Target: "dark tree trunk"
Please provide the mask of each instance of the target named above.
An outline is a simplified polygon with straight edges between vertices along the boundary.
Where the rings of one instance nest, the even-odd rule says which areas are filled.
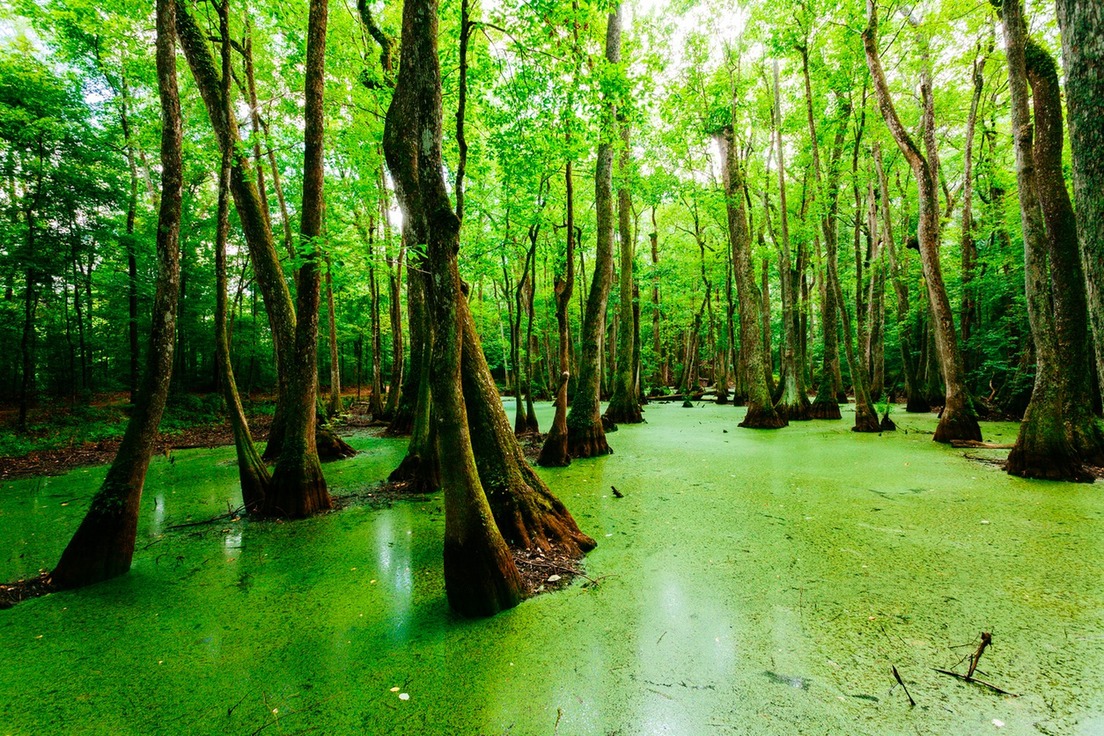
[[[607,442],[600,412],[601,370],[601,356],[607,303],[613,275],[612,146],[609,133],[616,117],[616,101],[607,98],[605,114],[607,131],[598,146],[595,180],[595,202],[597,225],[597,244],[593,274],[582,331],[582,355],[578,367],[579,377],[568,418],[569,452],[573,458],[584,458],[612,453]],[[608,17],[606,40],[606,61],[611,65],[620,64],[622,11],[620,3]]]
[[[594,540],[582,532],[566,508],[550,491],[528,464],[513,432],[485,358],[473,320],[465,302],[461,309],[463,336],[462,361],[462,383],[466,412],[471,429],[472,446],[480,482],[485,491],[498,528],[506,542],[514,548],[547,551],[555,547],[576,558],[596,546]]]
[[[978,288],[974,282],[978,256],[973,215],[973,158],[976,124],[984,86],[984,69],[987,56],[979,53],[973,64],[972,76],[974,85],[969,115],[967,121],[964,157],[961,250],[962,286],[963,293],[961,307],[961,332],[964,349],[964,367],[968,372],[975,367],[977,350],[970,344],[979,316]]]
[[[928,159],[922,154],[898,117],[883,73],[877,42],[877,18],[875,0],[867,0],[868,23],[862,34],[867,61],[874,83],[876,96],[882,116],[913,171],[918,183],[920,209],[918,235],[922,266],[929,297],[936,343],[946,393],[945,407],[934,435],[934,441],[949,443],[953,439],[981,441],[981,432],[972,402],[966,388],[961,353],[955,332],[953,316],[943,279],[939,258],[939,224],[940,216],[936,173],[934,160],[934,110],[932,106],[930,72],[926,64],[922,76],[923,111],[925,138],[928,143]]]
[[[157,234],[158,272],[146,369],[136,404],[120,447],[103,483],[91,502],[90,508],[50,576],[51,584],[58,588],[73,588],[91,584],[126,573],[130,568],[135,545],[140,499],[160,420],[168,394],[172,365],[177,297],[179,284],[179,235],[182,193],[182,128],[176,74],[173,0],[157,0],[157,18],[156,63],[162,115],[161,165],[161,196]]]
[[[305,84],[304,170],[300,233],[301,265],[298,271],[294,338],[287,366],[287,391],[284,397],[286,410],[282,447],[274,469],[270,491],[265,498],[264,514],[299,519],[330,508],[332,504],[321,469],[316,438],[317,414],[317,342],[321,278],[319,240],[322,230],[323,201],[324,67],[328,10],[327,0],[311,0],[308,23]]]
[[[466,305],[457,267],[460,221],[451,208],[442,173],[441,141],[442,127],[440,71],[437,50],[437,0],[405,0],[400,67],[385,123],[384,144],[387,161],[395,180],[398,199],[415,244],[428,244],[425,266],[433,276],[427,295],[427,310],[432,320],[431,358],[434,370],[422,377],[432,384],[433,418],[441,470],[445,510],[444,569],[446,591],[450,605],[464,616],[487,616],[517,604],[521,596],[521,582],[508,549],[495,524],[477,472],[461,384],[462,346]]]
[[[761,296],[754,279],[754,269],[751,254],[751,240],[747,218],[745,184],[729,129],[715,137],[721,148],[723,178],[726,197],[729,237],[739,304],[740,322],[740,341],[745,353],[748,394],[747,413],[741,427],[768,429],[779,428],[787,424],[787,420],[774,409],[766,379],[767,363],[761,331]]]
[[[220,113],[226,105],[217,71],[204,33],[190,16],[183,0],[176,0],[177,34],[208,112],[220,149],[233,151],[230,185],[258,285],[261,291],[273,336],[278,380],[277,405],[264,456],[270,459],[281,454],[286,410],[288,379],[292,371],[296,326],[295,311],[267,219],[261,201],[247,151],[242,147],[235,116],[225,117]]]
[[[1101,3],[1072,0],[1057,0],[1058,18],[1062,33],[1062,41],[1075,199],[1077,203],[1077,228],[1087,292],[1088,309],[1095,340],[1095,357],[1100,397],[1104,402],[1104,196],[1104,155],[1104,115],[1100,114],[1104,106],[1104,7]]]

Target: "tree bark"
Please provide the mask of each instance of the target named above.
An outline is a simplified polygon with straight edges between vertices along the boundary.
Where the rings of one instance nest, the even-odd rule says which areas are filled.
[[[284,399],[286,409],[282,448],[274,469],[270,491],[265,497],[264,514],[298,519],[331,508],[332,504],[321,469],[316,439],[317,347],[321,279],[319,239],[322,233],[324,164],[324,67],[328,13],[327,0],[311,0],[308,21],[305,84],[304,166],[300,232],[301,265],[298,271],[294,339],[287,366],[287,389]]]
[[[1104,188],[1104,118],[1100,113],[1104,102],[1104,7],[1100,3],[1057,0],[1058,18],[1062,33],[1062,42],[1075,200],[1077,204],[1077,229],[1087,291],[1088,310],[1095,339],[1095,360],[1101,401],[1104,402],[1104,197],[1100,196]]]
[[[231,152],[227,149],[221,152],[215,249],[216,293],[215,320],[216,357],[223,396],[234,440],[243,504],[248,513],[256,514],[261,511],[271,483],[271,476],[254,444],[235,379],[231,357],[228,309],[226,247],[229,230],[230,174],[232,162]],[[220,24],[223,99],[225,106],[222,112],[225,119],[233,114],[230,106],[229,85],[231,74],[229,18],[229,0],[225,0],[217,6]]]
[[[621,125],[622,150],[619,159],[620,184],[618,189],[619,279],[619,338],[617,344],[617,365],[613,380],[613,389],[610,401],[604,416],[611,423],[643,423],[639,394],[635,380],[635,346],[633,277],[635,243],[633,238],[630,175],[631,156],[630,151],[630,131],[628,121],[623,121]]]
[[[437,50],[437,0],[404,0],[400,65],[394,93],[386,116],[384,146],[388,165],[395,179],[398,198],[415,244],[428,244],[425,266],[433,277],[426,302],[432,321],[432,371],[422,377],[432,384],[433,416],[444,495],[445,515],[444,566],[446,592],[450,605],[464,616],[486,616],[516,605],[521,597],[521,582],[508,549],[496,526],[477,472],[461,384],[462,346],[466,305],[457,268],[460,222],[449,201],[442,172],[441,140],[442,124],[440,71]]]
[[[948,443],[954,439],[981,441],[981,432],[973,405],[966,388],[961,355],[954,326],[954,321],[939,262],[939,209],[936,170],[932,160],[934,149],[930,144],[927,159],[921,152],[897,115],[882,68],[878,47],[876,0],[867,0],[868,23],[862,34],[867,61],[874,83],[876,98],[883,117],[895,140],[911,167],[917,180],[920,208],[918,235],[922,266],[930,302],[935,337],[945,389],[945,407],[934,435],[934,441]],[[929,141],[934,141],[934,114],[931,101],[930,72],[925,67],[922,83],[925,137]]]
[[[789,421],[802,421],[810,419],[810,408],[803,373],[799,366],[798,356],[800,352],[796,320],[797,300],[796,288],[798,274],[793,265],[789,232],[784,150],[781,129],[782,119],[778,60],[774,64],[774,135],[778,165],[780,229],[780,277],[782,292],[783,316],[783,337],[780,396],[774,409]]]
[[[1002,10],[1008,63],[1017,177],[1025,251],[1025,286],[1036,357],[1036,375],[1034,389],[1015,444],[1009,454],[1006,469],[1011,474],[1029,477],[1071,480],[1090,480],[1064,427],[1063,369],[1056,304],[1052,302],[1052,290],[1048,273],[1048,259],[1053,253],[1054,239],[1064,234],[1050,231],[1043,192],[1054,185],[1043,181],[1054,172],[1044,170],[1051,167],[1036,157],[1047,157],[1046,138],[1056,133],[1046,127],[1053,123],[1040,108],[1049,101],[1035,89],[1035,121],[1041,141],[1036,140],[1028,107],[1029,54],[1042,54],[1037,47],[1030,52],[1020,0],[1004,0]],[[1058,154],[1060,167],[1061,134],[1059,122]],[[1049,263],[1050,270],[1059,269],[1059,263]]]
[[[805,91],[807,122],[809,128],[816,196],[824,196],[826,200],[821,225],[826,245],[830,242],[832,248],[837,248],[837,228],[839,185],[839,164],[846,127],[846,117],[838,124],[832,148],[829,154],[829,167],[826,189],[821,193],[821,168],[810,77],[807,46],[802,45],[800,49],[802,56],[802,66]],[[839,336],[838,313],[834,289],[824,288],[821,314],[823,347],[821,369],[815,398],[809,409],[809,418],[834,420],[841,419],[835,377],[839,370]]]
[[[558,357],[560,376],[555,399],[556,411],[554,420],[537,461],[540,466],[564,467],[570,464],[571,456],[569,451],[567,418],[568,404],[568,388],[571,367],[571,339],[568,309],[574,288],[574,254],[576,238],[576,228],[574,220],[574,203],[572,161],[568,159],[565,166],[565,199],[566,219],[565,269],[562,279],[558,274],[555,280],[554,289],[558,335]],[[566,142],[571,143],[569,133]]]
[[[601,372],[601,355],[606,324],[606,308],[613,275],[612,145],[610,141],[615,127],[617,109],[616,100],[606,99],[604,107],[603,136],[598,146],[595,179],[595,203],[597,224],[595,261],[582,332],[582,355],[578,367],[579,376],[568,419],[569,451],[573,458],[584,458],[613,453],[607,442],[600,412]],[[622,8],[619,4],[608,16],[605,54],[608,65],[619,65],[621,60],[621,36]]]
[[[179,236],[182,194],[182,136],[180,106],[176,78],[174,0],[158,0],[156,16],[156,63],[162,120],[161,159],[161,196],[157,234],[158,272],[146,369],[137,401],[118,452],[87,513],[50,576],[50,583],[57,588],[72,588],[92,584],[126,573],[130,568],[135,545],[140,499],[160,420],[168,394],[172,366],[180,259]]]
[[[722,167],[727,209],[729,237],[740,312],[740,340],[745,353],[748,395],[746,416],[740,426],[750,428],[772,429],[786,426],[787,420],[774,409],[766,379],[767,358],[764,352],[761,319],[761,296],[754,279],[754,268],[751,253],[751,239],[747,220],[745,183],[737,158],[731,128],[714,135],[722,152]]]

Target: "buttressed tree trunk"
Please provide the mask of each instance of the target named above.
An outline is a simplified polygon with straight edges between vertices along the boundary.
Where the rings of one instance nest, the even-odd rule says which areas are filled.
[[[616,102],[606,99],[603,115],[602,138],[598,146],[595,179],[595,202],[597,226],[595,262],[583,325],[582,354],[578,366],[579,377],[568,418],[569,450],[572,457],[583,458],[613,453],[606,439],[600,411],[601,371],[601,352],[604,341],[606,308],[613,275],[612,139],[616,128]],[[606,62],[611,65],[620,64],[622,11],[620,3],[608,17],[606,40]]]
[[[596,546],[594,540],[582,532],[568,511],[530,467],[511,428],[496,385],[486,361],[470,311],[464,301],[460,312],[463,334],[462,363],[462,385],[467,416],[470,424],[473,450],[480,481],[485,491],[498,528],[506,542],[516,548],[549,551],[554,545],[575,558]]]
[[[620,242],[619,303],[620,327],[617,348],[617,364],[612,395],[604,417],[614,423],[639,423],[643,421],[639,393],[635,382],[636,366],[634,359],[635,345],[633,281],[634,250],[630,185],[630,136],[628,121],[622,123],[622,148],[620,158],[620,185],[618,191],[619,238]]]
[[[565,272],[561,278],[558,274],[554,284],[558,338],[560,380],[557,387],[555,400],[556,410],[554,421],[546,438],[537,462],[542,466],[562,467],[570,464],[571,457],[569,453],[567,419],[568,387],[570,376],[570,360],[571,340],[568,310],[574,287],[574,267],[575,231],[572,162],[569,158],[565,166],[566,234]]]
[[[1028,106],[1029,55],[1042,53],[1038,47],[1029,52],[1020,0],[1004,0],[1002,7],[1007,52],[1017,175],[1025,251],[1025,282],[1029,317],[1035,344],[1036,374],[1034,389],[1015,444],[1009,455],[1006,468],[1010,474],[1028,477],[1091,481],[1069,439],[1064,423],[1063,366],[1064,357],[1060,355],[1057,310],[1062,308],[1052,300],[1052,290],[1047,271],[1054,239],[1069,234],[1050,230],[1042,195],[1049,185],[1041,180],[1053,174],[1052,167],[1037,157],[1047,155],[1045,139],[1055,133],[1040,106],[1057,101],[1035,91],[1035,121],[1040,141],[1036,141]],[[1061,135],[1059,126],[1057,147],[1060,165]],[[1050,269],[1056,270],[1060,264],[1051,262]]]
[[[441,87],[437,45],[437,0],[405,0],[400,65],[385,124],[384,145],[388,165],[395,180],[398,198],[415,244],[428,244],[426,264],[433,280],[427,294],[427,310],[432,320],[432,371],[427,376],[433,395],[433,420],[441,472],[445,511],[444,568],[446,592],[450,605],[464,616],[490,615],[519,603],[522,584],[508,549],[497,528],[478,476],[461,385],[463,319],[467,308],[457,266],[460,220],[452,209],[442,173],[441,139],[442,135]]]
[[[1104,7],[1101,3],[1072,0],[1057,0],[1058,18],[1061,29],[1075,199],[1077,204],[1077,228],[1087,291],[1088,308],[1095,341],[1095,359],[1101,398],[1104,403],[1104,196],[1104,155],[1104,117],[1100,114],[1104,106]]]
[[[180,269],[179,237],[182,195],[182,126],[176,74],[174,0],[158,0],[156,15],[156,64],[162,118],[161,161],[161,195],[157,234],[158,271],[146,368],[135,406],[118,452],[87,513],[50,576],[51,584],[58,588],[72,588],[91,584],[126,573],[130,569],[136,538],[139,507],[146,474],[168,392],[171,375]]]
[[[722,168],[726,199],[729,234],[740,314],[740,342],[745,354],[747,385],[747,413],[740,426],[750,428],[772,429],[786,426],[787,420],[774,409],[766,379],[767,361],[761,330],[760,293],[755,283],[750,234],[747,220],[745,184],[729,129],[714,135],[722,152]]]
[[[936,173],[930,160],[935,150],[929,150],[927,159],[921,152],[897,115],[883,71],[879,54],[877,36],[878,26],[876,0],[867,0],[868,23],[862,34],[867,62],[873,81],[879,109],[898,146],[908,161],[917,180],[920,206],[918,236],[922,267],[930,302],[935,340],[945,388],[945,406],[933,439],[939,443],[954,440],[981,440],[981,432],[973,405],[965,385],[962,357],[955,331],[953,314],[944,284],[939,258],[939,240],[940,216]],[[934,114],[931,103],[930,74],[925,70],[923,83],[925,139],[934,140]]]
[[[301,265],[298,272],[294,341],[288,367],[285,424],[282,447],[273,472],[272,483],[264,505],[265,514],[299,519],[330,508],[332,504],[322,472],[316,443],[317,347],[321,275],[318,239],[322,230],[323,202],[324,66],[328,12],[327,0],[311,0],[308,21],[305,85],[304,167],[300,233]]]

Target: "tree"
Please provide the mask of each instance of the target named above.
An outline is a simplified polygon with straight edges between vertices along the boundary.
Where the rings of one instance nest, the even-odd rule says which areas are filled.
[[[1004,0],[1002,7],[1007,49],[1021,215],[1024,234],[1026,290],[1036,353],[1036,384],[1016,442],[1007,460],[1008,473],[1029,477],[1092,481],[1081,461],[1099,462],[1101,457],[1100,429],[1086,404],[1090,400],[1084,376],[1089,364],[1084,286],[1077,249],[1076,227],[1062,172],[1062,116],[1057,73],[1052,58],[1036,44],[1027,39],[1020,0]],[[1028,83],[1031,87],[1034,117],[1028,111]],[[1062,370],[1063,360],[1083,370]]]
[[[427,289],[427,312],[432,316],[432,371],[422,377],[432,385],[433,415],[446,516],[444,550],[445,584],[450,605],[463,615],[488,616],[519,603],[522,583],[492,515],[477,472],[461,383],[461,367],[466,298],[462,292],[456,257],[459,246],[460,219],[452,209],[442,174],[441,78],[437,50],[437,0],[404,0],[400,65],[392,101],[387,110],[383,147],[413,244],[427,244],[424,266],[432,277]]]
[[[601,348],[606,325],[606,308],[613,275],[613,225],[612,180],[613,141],[618,104],[612,91],[604,92],[603,131],[598,147],[595,175],[595,200],[597,227],[597,247],[591,284],[582,331],[582,355],[578,365],[579,375],[577,387],[567,419],[569,452],[574,458],[584,458],[612,453],[605,436],[600,411],[601,375]],[[607,64],[615,66],[621,63],[621,35],[622,9],[619,3],[607,20],[605,55]]]
[[[1104,190],[1104,161],[1099,153],[1104,149],[1104,119],[1099,113],[1104,100],[1104,8],[1098,3],[1057,0],[1058,19],[1062,32],[1062,41],[1075,199],[1077,204],[1077,229],[1087,289],[1088,306],[1095,340],[1095,356],[1099,390],[1104,403],[1104,200],[1098,194]]]
[[[956,439],[981,441],[981,433],[974,408],[965,384],[961,353],[955,332],[953,315],[945,286],[939,259],[939,225],[940,215],[936,172],[932,160],[934,156],[934,110],[931,93],[930,71],[926,64],[922,74],[923,126],[927,157],[922,153],[898,117],[882,67],[878,41],[877,0],[867,0],[868,21],[862,35],[868,66],[873,79],[875,94],[883,119],[909,164],[917,181],[920,207],[918,235],[922,266],[930,303],[936,348],[946,392],[945,405],[933,439],[938,442],[949,442]]]
[[[84,586],[124,574],[130,569],[137,531],[139,504],[171,377],[180,264],[179,240],[182,192],[182,126],[176,75],[174,0],[157,0],[156,43],[158,82],[162,111],[161,178],[161,198],[158,222],[157,248],[159,265],[146,369],[136,404],[118,452],[87,513],[50,576],[51,585],[60,589]]]
[[[755,283],[751,255],[751,239],[747,219],[745,182],[736,153],[732,127],[714,134],[722,153],[722,168],[731,253],[739,303],[740,323],[740,339],[746,359],[748,389],[747,412],[739,426],[760,429],[773,429],[786,426],[788,420],[774,408],[766,378],[767,357],[763,346],[760,317],[760,292]]]

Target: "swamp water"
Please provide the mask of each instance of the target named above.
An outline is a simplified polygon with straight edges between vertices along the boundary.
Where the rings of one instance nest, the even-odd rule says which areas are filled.
[[[894,413],[902,431],[881,436],[852,434],[850,421],[801,423],[773,432],[737,429],[743,408],[651,404],[644,425],[623,427],[609,438],[616,455],[540,472],[600,546],[586,559],[586,579],[488,620],[458,620],[446,608],[441,569],[442,504],[436,495],[383,508],[360,506],[296,523],[226,522],[169,530],[172,525],[213,517],[239,504],[232,448],[175,452],[150,467],[132,573],[83,591],[54,594],[0,612],[0,734],[102,733],[107,734],[625,734],[1104,734],[1104,487],[1019,480],[930,441],[935,418]],[[54,564],[105,471],[94,467],[60,477],[0,483],[0,579],[11,580]],[[359,457],[325,467],[334,495],[366,491],[402,457],[405,441],[353,435]],[[1020,696],[1005,697],[932,671],[935,666],[962,672],[982,630],[994,633],[978,676]],[[987,440],[1011,443],[1016,424],[986,424]],[[896,666],[918,704],[911,709],[890,668]]]

